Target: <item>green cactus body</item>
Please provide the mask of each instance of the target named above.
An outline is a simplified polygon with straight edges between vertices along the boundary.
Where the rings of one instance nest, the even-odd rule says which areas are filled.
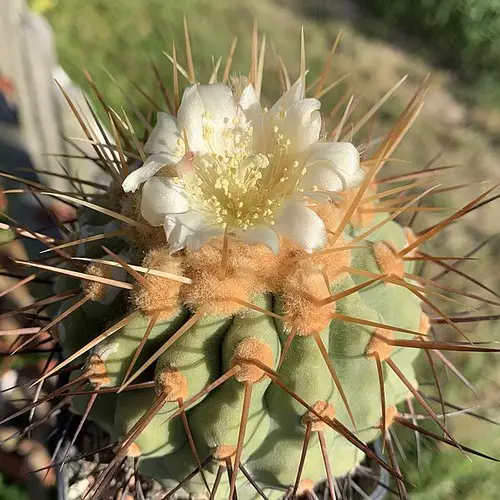
[[[183,375],[187,388],[182,400],[188,402],[238,363],[237,350],[245,341],[263,346],[269,351],[268,359],[259,359],[295,394],[312,406],[321,401],[334,408],[334,417],[366,443],[380,435],[381,399],[376,362],[366,353],[379,324],[392,326],[391,339],[411,339],[415,334],[400,332],[398,328],[418,334],[421,327],[421,301],[411,290],[393,283],[377,281],[335,301],[331,318],[320,332],[297,332],[285,354],[283,350],[293,327],[282,318],[290,316],[290,307],[282,297],[279,286],[269,293],[255,295],[251,301],[255,309],[241,307],[229,312],[208,312],[157,358],[135,383],[152,379],[172,370]],[[305,438],[307,409],[276,384],[261,370],[260,379],[251,383],[251,394],[241,457],[245,469],[265,490],[270,497],[278,497],[294,484]],[[214,456],[203,472],[209,484],[213,484],[219,468],[225,466],[225,458],[233,459],[237,448],[247,381],[232,376],[208,394],[204,394],[186,408],[187,423],[200,460]],[[180,416],[170,417],[180,408],[176,397],[166,402],[134,441],[139,450],[141,470],[170,487],[182,481],[198,466]],[[148,411],[159,394],[153,387],[98,396],[88,418],[97,422],[114,437],[125,437]],[[352,250],[349,267],[366,273],[342,272],[330,277],[329,293],[334,297],[367,282],[374,275],[385,274],[383,258],[377,258],[377,245],[387,241],[398,251],[408,243],[399,224],[392,222],[373,234],[364,247]],[[153,316],[144,311],[125,326],[96,346],[86,357],[96,356],[102,361],[107,377],[104,387],[117,387],[125,382],[124,376]],[[325,478],[325,471],[319,433],[330,451],[332,475],[339,476],[348,473],[363,459],[363,453],[324,423],[321,429],[311,433],[301,478],[315,483]],[[93,300],[61,322],[61,340],[67,356],[76,351],[115,321],[110,313],[123,307],[123,299],[118,299],[110,307]],[[164,318],[156,321],[132,370],[131,375],[193,316],[187,310],[177,306]],[[386,408],[395,407],[408,396],[408,389],[387,366],[383,366]],[[417,386],[412,365],[418,350],[395,347],[389,355],[412,385]],[[184,492],[204,495],[206,490],[202,476],[198,474],[182,484]],[[240,497],[253,498],[256,492],[241,473],[236,484]],[[318,345],[319,338],[345,393],[345,401],[338,390]],[[78,396],[72,403],[73,410],[82,415],[90,396]],[[225,472],[221,477],[217,498],[228,496],[230,483]],[[348,227],[345,233],[347,242],[362,230]],[[83,321],[91,327],[82,332],[79,327]],[[305,273],[314,272],[314,266],[303,266]],[[349,322],[347,317],[371,323]],[[182,305],[182,291],[177,300]],[[67,288],[76,284],[71,279]],[[220,456],[224,449],[228,457]]]
[[[326,478],[328,467],[334,477],[353,471],[370,451],[358,444],[374,441],[392,424],[398,407],[410,394],[408,385],[418,387],[412,363],[420,350],[400,345],[403,340],[424,341],[429,322],[422,312],[422,288],[410,279],[415,272],[415,260],[403,258],[415,237],[391,218],[391,214],[363,208],[377,206],[377,188],[372,178],[362,185],[371,168],[351,143],[322,142],[319,101],[305,98],[304,82],[300,78],[273,109],[262,108],[251,84],[192,86],[185,92],[177,119],[162,113],[144,149],[148,156],[143,166],[128,170],[110,186],[104,213],[84,208],[81,218],[81,233],[72,238],[97,237],[77,246],[74,253],[87,264],[81,294],[63,303],[59,315],[81,300],[83,305],[59,322],[59,334],[65,358],[82,354],[73,362],[86,362],[71,377],[85,376],[88,388],[108,390],[96,396],[84,395],[73,397],[72,411],[88,415],[118,441],[119,454],[137,458],[140,470],[171,489],[180,483],[182,493],[208,497],[216,478],[219,485],[212,498],[227,498],[234,485],[241,500],[256,498],[255,481],[274,499],[291,490],[301,494]],[[78,288],[79,279],[65,276],[57,281],[57,293]],[[215,114],[229,110],[239,98],[238,112],[214,120]],[[366,203],[351,210],[351,202],[362,197]],[[231,479],[225,468],[234,468]]]
[[[88,417],[91,421],[96,422],[110,435],[111,439],[116,439],[119,437],[117,424],[116,426],[114,416],[117,402],[117,398],[115,394],[100,394],[95,400],[92,406]],[[83,415],[91,399],[91,395],[79,395],[71,398],[71,410],[78,415]],[[83,390],[88,391],[95,389],[94,385],[89,385],[83,386]]]

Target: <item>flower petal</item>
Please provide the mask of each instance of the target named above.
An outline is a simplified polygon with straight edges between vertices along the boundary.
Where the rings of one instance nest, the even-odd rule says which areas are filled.
[[[142,190],[141,207],[141,213],[145,220],[154,226],[161,226],[167,214],[175,214],[185,212],[189,209],[189,204],[187,198],[185,197],[182,189],[170,179],[165,177],[151,177],[144,185]]]
[[[304,182],[308,179],[312,181],[319,187],[331,191],[342,191],[356,187],[362,182],[365,173],[360,166],[360,161],[359,152],[353,144],[345,142],[338,143],[319,143],[314,145],[309,148],[310,153],[307,157],[306,163],[307,171]],[[334,172],[337,177],[337,182],[335,182]]]
[[[270,227],[263,225],[256,225],[245,230],[238,229],[234,231],[235,235],[242,240],[250,244],[256,244],[263,243],[275,254],[277,254],[279,250],[279,240],[277,235]]]
[[[272,116],[276,115],[285,110],[293,104],[303,99],[305,94],[305,88],[303,79],[299,78],[290,88],[273,106],[269,111],[269,115]]]
[[[181,135],[186,134],[190,152],[200,153],[213,152],[223,154],[226,148],[223,132],[228,122],[232,120],[237,114],[237,107],[230,87],[219,84],[201,85],[197,84],[188,88],[184,93],[178,115],[177,125]],[[206,135],[207,128],[211,128],[210,138]]]
[[[175,165],[179,160],[175,157],[164,154],[153,154],[147,158],[143,165],[129,174],[125,179],[122,185],[123,190],[126,192],[135,192],[140,186],[143,183],[153,176],[165,165]]]
[[[230,119],[236,116],[237,108],[231,89],[227,86],[219,83],[214,84],[204,85],[198,85],[198,91],[202,101],[204,109],[204,111],[210,113],[214,119],[223,120],[225,117]]]
[[[147,155],[162,153],[179,159],[183,156],[184,148],[179,146],[179,141],[183,141],[180,133],[177,127],[177,120],[172,116],[166,113],[160,112],[157,115],[157,122],[144,147],[144,151]]]
[[[326,230],[323,220],[314,212],[298,201],[290,201],[283,206],[282,212],[276,221],[274,228],[278,233],[291,240],[297,243],[308,252],[320,249],[327,243]]]
[[[253,86],[250,84],[245,87],[240,98],[239,104],[245,116],[246,120],[252,124],[253,132],[253,143],[254,151],[263,151],[263,136],[264,132],[263,113],[261,106],[256,94]]]
[[[194,251],[198,250],[209,240],[214,237],[220,236],[224,231],[220,228],[208,225],[202,215],[193,211],[165,217],[164,228],[170,248],[170,253],[172,254],[186,247]]]
[[[281,120],[276,120],[275,124],[279,127],[279,131],[285,138],[290,140],[290,147],[289,152],[300,152],[312,144],[316,143],[319,138],[321,127],[321,117],[319,111],[321,104],[317,99],[311,98],[303,99],[293,104],[286,109],[284,118]]]
[[[337,171],[329,166],[320,166],[324,162],[317,162],[307,169],[306,173],[302,178],[299,186],[307,192],[311,191],[311,192],[315,193],[313,188],[317,188],[321,191],[334,192],[339,192],[345,190],[342,178],[338,175]]]
[[[178,111],[177,120],[178,129],[183,137],[186,136],[189,150],[195,152],[206,152],[205,142],[203,138],[202,121],[202,115],[204,111],[202,101],[198,91],[198,85],[193,85],[185,90],[183,95],[181,104]]]
[[[261,110],[261,106],[256,94],[254,88],[252,84],[248,84],[243,90],[240,97],[239,101],[239,105],[246,115],[248,112],[253,113],[256,109]]]

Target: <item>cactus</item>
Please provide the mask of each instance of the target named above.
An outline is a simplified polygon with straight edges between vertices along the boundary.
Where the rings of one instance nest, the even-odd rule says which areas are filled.
[[[104,198],[71,197],[53,190],[49,195],[82,205],[79,230],[60,249],[67,262],[58,267],[31,262],[24,263],[59,273],[56,293],[76,292],[59,307],[49,328],[56,327],[65,359],[39,380],[44,380],[65,367],[74,366],[67,390],[78,392],[71,397],[72,411],[99,424],[117,442],[116,457],[89,492],[98,498],[112,473],[125,457],[133,457],[144,474],[162,482],[169,491],[215,498],[279,497],[306,493],[324,480],[334,492],[334,479],[352,472],[367,455],[395,477],[400,496],[405,496],[405,484],[395,460],[389,430],[394,424],[414,426],[398,412],[401,402],[414,397],[445,434],[435,439],[460,447],[420,394],[413,364],[420,350],[480,350],[472,345],[431,340],[430,321],[423,309],[447,318],[432,301],[443,294],[429,290],[419,281],[417,263],[421,245],[484,198],[485,194],[419,236],[394,220],[417,203],[432,190],[405,198],[403,205],[388,205],[387,198],[409,193],[416,183],[385,190],[374,180],[420,111],[426,83],[420,88],[391,131],[370,155],[338,140],[339,132],[323,133],[318,100],[305,97],[305,71],[269,111],[260,105],[262,70],[253,65],[250,78],[200,85],[192,82],[181,98],[177,83],[170,113],[159,113],[155,127],[143,149],[130,127],[110,113],[116,143],[115,160],[102,162],[112,180]],[[386,444],[391,460],[380,458],[366,445],[380,437]],[[122,143],[144,158],[142,166],[127,162]]]
[[[419,350],[398,348],[398,339],[425,338],[429,324],[421,308],[421,301],[403,275],[414,267],[397,254],[410,243],[403,228],[393,223],[381,237],[374,235],[363,246],[351,245],[353,234],[364,230],[349,223],[337,241],[326,246],[324,254],[306,253],[291,242],[283,240],[277,255],[263,245],[253,246],[228,236],[224,260],[224,242],[217,239],[195,251],[185,250],[171,255],[165,245],[131,250],[134,239],[125,240],[116,261],[124,263],[123,256],[145,254],[143,260],[130,259],[146,270],[155,269],[156,275],[130,270],[129,278],[134,290],[117,295],[111,307],[100,307],[107,286],[97,281],[87,282],[83,291],[90,300],[79,308],[79,314],[87,316],[88,331],[82,332],[82,319],[70,315],[60,323],[62,344],[70,355],[125,317],[127,322],[80,357],[86,362],[83,370],[93,388],[118,387],[154,379],[154,387],[98,396],[89,416],[115,437],[135,436],[135,427],[153,407],[157,411],[139,435],[125,442],[124,452],[140,455],[140,468],[162,482],[181,481],[208,456],[215,458],[201,475],[182,483],[188,493],[204,493],[207,484],[213,484],[218,465],[230,460],[244,467],[256,482],[284,488],[295,484],[298,489],[325,479],[324,450],[334,453],[329,472],[332,477],[344,475],[357,466],[365,455],[342,434],[370,443],[392,423],[394,408],[408,396],[409,389],[384,362],[390,358],[413,387],[417,387],[412,363]],[[337,204],[327,200],[316,208],[330,222],[339,223],[343,213]],[[103,259],[87,267],[88,276],[112,276]],[[74,396],[72,409],[83,414],[90,396]],[[238,492],[254,493],[242,473],[237,480]],[[228,496],[229,480],[224,476],[217,491],[221,498]],[[308,451],[297,482],[297,472],[304,446]],[[224,382],[208,394],[205,388],[223,378]],[[62,306],[59,315],[75,304],[69,301]],[[274,382],[279,379],[295,397]]]

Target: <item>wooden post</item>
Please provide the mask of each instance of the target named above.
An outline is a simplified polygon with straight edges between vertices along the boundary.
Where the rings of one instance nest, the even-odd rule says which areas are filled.
[[[95,124],[81,91],[71,81],[62,68],[58,66],[52,30],[46,19],[29,11],[25,0],[0,0],[0,75],[9,78],[13,83],[16,97],[24,146],[30,157],[34,168],[60,174],[70,174],[81,179],[107,182],[107,178],[94,162],[80,159],[74,160],[52,155],[65,154],[81,155],[79,151],[64,140],[62,136],[86,138],[55,83],[54,79],[55,75],[91,126],[99,140],[103,139]],[[41,174],[38,176],[53,188],[63,191],[70,191],[74,190],[69,181],[49,175]],[[77,147],[93,158],[95,154],[89,143],[79,142]],[[88,192],[93,191],[87,187],[83,190]]]

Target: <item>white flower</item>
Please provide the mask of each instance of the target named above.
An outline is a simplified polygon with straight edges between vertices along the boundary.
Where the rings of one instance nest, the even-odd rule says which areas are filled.
[[[326,242],[326,231],[323,221],[309,206],[311,200],[326,200],[334,193],[357,186],[363,178],[358,152],[352,144],[319,142],[321,123],[319,100],[304,97],[304,82],[300,79],[268,110],[262,108],[251,85],[246,86],[237,102],[230,88],[221,84],[192,85],[185,92],[176,118],[159,112],[157,124],[145,146],[145,151],[149,156],[143,166],[131,173],[124,181],[123,188],[126,192],[136,191],[142,184],[141,212],[146,221],[155,226],[164,226],[171,252],[187,247],[197,250],[210,238],[223,235],[225,230],[252,244],[263,242],[274,251],[278,251],[278,234],[297,243],[309,252],[322,248]]]

